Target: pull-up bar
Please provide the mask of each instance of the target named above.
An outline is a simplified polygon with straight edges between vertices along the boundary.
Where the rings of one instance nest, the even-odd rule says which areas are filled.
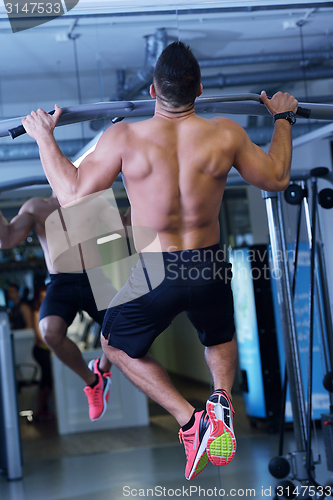
[[[61,116],[57,124],[59,126],[80,122],[94,120],[104,118],[150,116],[154,114],[155,100],[145,100],[143,101],[121,101],[103,102],[73,106],[63,107]],[[208,112],[212,113],[237,114],[259,116],[271,116],[266,107],[261,102],[260,95],[251,93],[242,94],[202,97],[196,99],[195,108],[197,113],[203,113]],[[304,118],[312,118],[320,120],[333,120],[333,105],[312,103],[299,103],[297,115]],[[0,137],[4,137],[9,135],[14,138],[26,132],[21,124],[23,116],[11,119],[0,122]]]

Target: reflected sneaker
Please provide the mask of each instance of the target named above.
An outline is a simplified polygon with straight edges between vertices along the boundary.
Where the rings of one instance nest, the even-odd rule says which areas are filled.
[[[99,375],[99,374],[103,376],[105,378],[109,378],[110,380],[107,393],[106,392],[105,399],[107,404],[109,400],[110,388],[112,382],[111,378],[112,374],[111,371],[102,373],[99,368],[99,365],[100,359],[96,358],[98,359],[93,359],[89,361],[88,366],[88,368],[96,374]]]
[[[180,443],[183,442],[187,460],[185,470],[185,477],[189,480],[194,479],[206,466],[209,460],[206,451],[207,442],[210,434],[210,425],[208,416],[205,410],[200,410],[196,409],[192,417],[194,421],[192,426],[186,430],[180,429],[179,434]]]
[[[210,461],[212,464],[221,466],[229,464],[235,455],[236,447],[236,441],[233,428],[233,419],[234,411],[228,395],[225,390],[216,390],[207,401],[206,408],[210,421],[210,434],[207,445],[207,454]]]
[[[98,383],[93,387],[87,386],[83,389],[88,399],[89,411],[89,416],[92,421],[97,421],[102,418],[106,410],[107,406],[107,400],[106,398],[108,394],[110,389],[111,379],[110,377],[104,377],[98,372]]]

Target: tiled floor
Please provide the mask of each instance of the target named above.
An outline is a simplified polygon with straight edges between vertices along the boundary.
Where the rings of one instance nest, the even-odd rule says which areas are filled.
[[[238,448],[234,460],[226,467],[215,467],[211,464],[193,481],[186,481],[184,477],[184,448],[178,441],[178,424],[154,405],[150,405],[151,423],[146,427],[57,436],[55,422],[29,423],[22,420],[22,445],[24,462],[23,471],[24,477],[22,481],[8,482],[4,476],[0,476],[0,500],[114,500],[137,497],[158,497],[166,498],[171,497],[199,499],[232,497],[273,498],[276,481],[268,471],[268,461],[278,453],[278,435],[268,434],[264,427],[252,429],[245,414],[241,395],[233,398],[236,409],[235,424]],[[332,474],[327,471],[325,454],[320,431],[318,431],[318,440],[313,449],[315,457],[321,452],[322,464],[316,467],[317,480],[322,483]],[[196,384],[187,387],[187,398],[200,404],[206,399],[210,388]],[[286,451],[296,451],[292,431],[286,433]]]

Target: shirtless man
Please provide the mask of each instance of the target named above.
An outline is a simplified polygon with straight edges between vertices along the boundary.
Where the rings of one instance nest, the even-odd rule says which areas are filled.
[[[104,354],[100,360],[95,360],[89,363],[89,369],[75,343],[66,336],[67,329],[73,321],[78,311],[84,309],[97,323],[102,324],[105,311],[98,311],[94,299],[86,273],[76,273],[72,272],[62,273],[55,269],[51,259],[46,237],[45,222],[49,215],[61,207],[54,193],[47,199],[33,198],[24,203],[17,216],[8,223],[0,211],[0,249],[6,249],[11,248],[27,238],[31,230],[35,230],[44,253],[45,260],[51,281],[47,287],[46,297],[42,303],[39,314],[39,329],[45,342],[58,358],[84,380],[86,385],[84,391],[88,399],[89,409],[89,415],[92,421],[99,420],[105,412],[111,383],[110,362]],[[71,262],[71,271],[76,263]],[[66,254],[63,261],[68,260]],[[81,268],[77,264],[76,269]]]
[[[235,374],[237,350],[234,334],[233,310],[229,265],[220,260],[218,215],[228,174],[233,165],[248,183],[268,191],[283,191],[289,183],[292,147],[290,121],[277,118],[268,154],[251,142],[244,129],[232,120],[224,117],[206,119],[195,115],[194,100],[202,93],[199,65],[188,47],[178,41],[166,47],[157,61],[150,93],[156,100],[155,115],[150,119],[136,123],[122,122],[108,129],[101,137],[94,152],[83,160],[78,170],[63,156],[53,136],[54,127],[62,111],[57,105],[53,117],[39,109],[21,121],[29,135],[36,139],[45,172],[62,205],[73,203],[86,195],[110,187],[118,175],[122,171],[132,210],[132,226],[147,226],[157,231],[165,267],[165,279],[161,284],[136,300],[110,308],[106,314],[102,329],[102,345],[107,357],[121,369],[128,378],[150,397],[167,409],[178,421],[187,459],[185,477],[191,480],[200,473],[209,460],[216,465],[227,465],[234,456],[236,445],[232,422],[231,390]],[[205,358],[213,377],[215,391],[207,402],[206,410],[194,409],[172,385],[164,369],[147,352],[151,343],[170,323],[176,315],[185,310],[205,347]],[[264,91],[260,97],[272,116],[297,109],[297,101],[291,95],[278,92],[270,101]],[[154,248],[143,256],[152,259]]]

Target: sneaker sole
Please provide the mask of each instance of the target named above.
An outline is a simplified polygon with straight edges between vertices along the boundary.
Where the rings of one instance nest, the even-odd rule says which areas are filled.
[[[201,473],[204,468],[205,468],[209,461],[208,456],[206,450],[208,441],[210,434],[210,427],[208,426],[199,448],[191,470],[189,475],[186,479],[190,480],[195,478],[197,475]]]
[[[191,480],[198,476],[206,466],[207,465],[209,461],[208,456],[206,450],[198,462],[195,469],[190,475],[190,476],[186,479]]]
[[[222,404],[218,402],[217,403],[207,400],[206,409],[210,419],[211,425],[211,429],[210,436],[207,443],[207,454],[210,462],[216,465],[221,466],[229,464],[234,457],[236,449],[236,440],[233,432],[233,428],[229,429],[224,423],[222,419],[223,417],[223,408]],[[230,420],[231,425],[232,427],[232,422]]]
[[[99,417],[95,418],[90,420],[94,422],[100,420],[104,415],[107,408],[107,405],[108,399],[111,383],[111,378],[109,377],[105,377],[105,380],[107,380],[107,382],[103,391],[103,410]]]

